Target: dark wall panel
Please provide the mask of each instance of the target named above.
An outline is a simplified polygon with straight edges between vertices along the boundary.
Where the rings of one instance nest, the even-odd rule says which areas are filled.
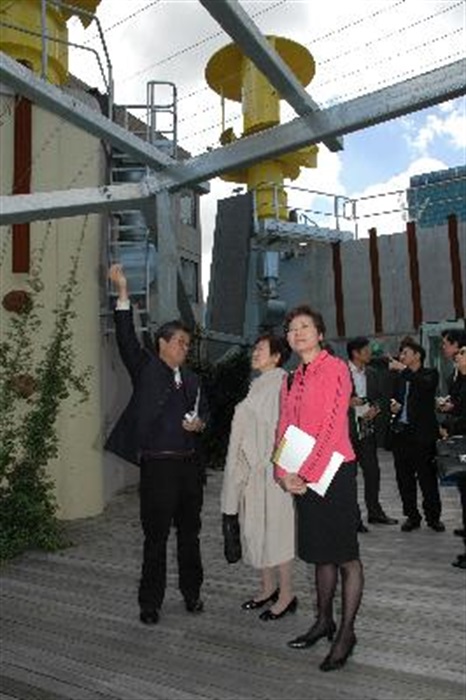
[[[208,326],[211,330],[238,335],[243,334],[247,293],[247,283],[250,239],[252,226],[252,197],[248,194],[233,197],[219,201],[217,215],[213,249],[209,295]]]

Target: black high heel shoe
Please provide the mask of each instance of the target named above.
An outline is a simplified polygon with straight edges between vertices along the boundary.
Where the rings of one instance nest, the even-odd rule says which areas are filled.
[[[334,621],[331,621],[326,627],[320,630],[316,629],[318,624],[313,625],[310,630],[306,633],[297,637],[294,639],[287,642],[287,646],[293,649],[307,649],[313,646],[316,642],[322,638],[327,637],[328,641],[332,641],[336,630],[336,625]]]
[[[337,670],[343,667],[346,663],[349,657],[353,652],[355,646],[357,642],[356,636],[353,635],[352,640],[345,654],[341,658],[332,659],[332,652],[330,652],[324,660],[319,667],[321,671],[327,672]]]
[[[258,601],[251,599],[246,601],[241,605],[241,609],[246,610],[254,610],[258,609],[262,607],[269,602],[274,603],[278,600],[279,594],[279,588],[277,588],[269,597],[262,599]]]
[[[283,617],[289,613],[293,613],[297,610],[298,600],[295,596],[286,607],[279,613],[273,613],[271,609],[267,609],[260,614],[259,617],[262,621],[272,621],[277,620]]]

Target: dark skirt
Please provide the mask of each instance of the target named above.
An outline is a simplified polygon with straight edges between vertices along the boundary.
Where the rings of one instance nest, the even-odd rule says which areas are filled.
[[[308,563],[332,563],[339,564],[359,558],[359,548],[357,532],[359,517],[357,502],[356,463],[344,463],[340,467],[324,497],[320,496],[309,488],[304,496],[296,496],[298,554],[299,558]]]

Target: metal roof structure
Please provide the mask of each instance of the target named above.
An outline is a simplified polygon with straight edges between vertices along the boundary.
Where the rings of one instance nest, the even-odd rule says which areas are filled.
[[[254,163],[313,143],[324,142],[333,150],[341,149],[341,136],[447,101],[466,94],[466,59],[462,59],[379,90],[321,110],[297,81],[237,0],[199,0],[202,4],[260,69],[299,115],[294,120],[178,163],[157,148],[142,141],[108,119],[57,88],[36,77],[27,69],[5,54],[0,58],[0,81],[40,106],[55,113],[82,129],[129,154],[150,167],[153,172],[140,183],[0,197],[0,225],[106,211],[127,206],[143,206],[158,194],[201,183],[229,170]]]

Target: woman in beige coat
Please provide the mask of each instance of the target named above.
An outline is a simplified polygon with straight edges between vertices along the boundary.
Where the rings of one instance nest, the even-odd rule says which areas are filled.
[[[268,602],[273,604],[259,615],[262,620],[276,620],[297,609],[297,599],[292,593],[291,570],[295,549],[294,534],[295,530],[293,501],[291,495],[284,492],[275,480],[272,459],[278,418],[280,389],[287,374],[280,366],[288,359],[290,351],[286,341],[271,334],[264,334],[258,338],[253,349],[251,367],[261,374],[251,383],[248,396],[236,406],[225,467],[221,500],[222,514],[239,516],[243,560],[261,571],[261,589],[258,595],[242,604],[244,610],[254,610],[264,607]]]

